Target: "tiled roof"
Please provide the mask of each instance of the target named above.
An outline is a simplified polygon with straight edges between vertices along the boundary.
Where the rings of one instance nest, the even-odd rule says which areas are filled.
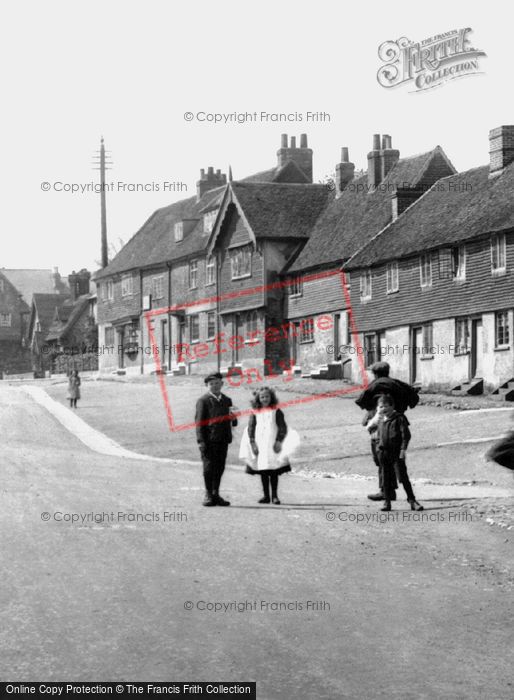
[[[468,240],[486,234],[514,228],[514,162],[498,176],[489,179],[489,166],[484,166],[453,175],[440,180],[394,222],[377,235],[371,242],[356,253],[345,267],[352,269],[414,254],[420,251]]]
[[[45,340],[57,340],[64,336],[71,330],[85,308],[88,304],[90,295],[86,294],[77,298],[75,302],[68,301],[61,306],[57,306],[57,318],[55,318],[55,307],[54,310],[54,317]]]
[[[60,309],[70,298],[61,294],[43,294],[37,293],[33,295],[33,303],[36,309],[41,331],[44,338],[54,319],[56,309]]]
[[[276,238],[282,238],[289,237],[300,238],[308,237],[317,218],[326,203],[329,192],[325,185],[317,184],[290,184],[268,183],[232,182],[231,187],[236,198],[243,211],[246,220],[257,238],[271,237]]]
[[[50,294],[55,293],[53,273],[51,269],[8,269],[2,268],[0,270],[22,296],[24,301],[30,306],[33,293],[39,293]],[[65,279],[61,278],[63,289],[67,290],[67,284]]]
[[[341,262],[350,257],[392,220],[392,196],[396,187],[408,185],[412,187],[423,182],[423,177],[433,159],[442,159],[452,168],[439,146],[431,151],[399,160],[376,189],[371,192],[368,187],[367,174],[361,175],[353,179],[338,198],[332,193],[329,201],[315,225],[309,240],[297,258],[289,268],[288,272],[306,270],[317,266]]]
[[[95,273],[95,281],[104,277],[142,267],[156,265],[205,250],[209,237],[203,230],[203,212],[211,208],[224,193],[226,187],[220,187],[206,192],[198,203],[195,196],[179,201],[156,211],[152,215],[132,238],[127,243],[106,268],[99,270]],[[291,182],[305,183],[307,177],[294,162],[289,161],[283,166],[260,172],[242,180],[241,183],[269,183],[286,178]],[[194,228],[185,234],[182,241],[175,242],[173,234],[174,224],[185,219],[195,219],[199,219]]]

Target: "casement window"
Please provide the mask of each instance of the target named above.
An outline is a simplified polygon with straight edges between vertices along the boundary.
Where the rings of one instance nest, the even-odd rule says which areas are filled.
[[[399,290],[399,277],[398,264],[397,260],[387,264],[386,275],[386,288],[388,294],[396,292]]]
[[[432,259],[430,253],[426,253],[420,256],[420,283],[422,288],[432,287]]]
[[[288,286],[290,296],[301,296],[303,293],[303,286],[302,279],[301,275],[296,275],[290,279],[290,283]]]
[[[214,311],[207,313],[207,339],[211,339],[215,337],[216,333],[216,316]]]
[[[216,218],[218,212],[218,208],[213,210],[205,213],[203,217],[203,229],[204,233],[211,233],[212,229],[213,229]]]
[[[106,296],[107,300],[113,300],[114,296],[114,285],[113,281],[108,281],[105,286],[106,286]]]
[[[510,334],[509,313],[506,311],[500,311],[495,313],[495,347],[497,348],[508,347],[510,342]]]
[[[206,285],[215,284],[216,280],[216,259],[213,255],[206,258]]]
[[[252,274],[251,270],[252,256],[251,246],[247,245],[230,250],[231,270],[231,279],[233,280],[248,277]]]
[[[155,299],[159,299],[164,297],[163,284],[163,275],[152,278],[152,297]]]
[[[451,249],[452,261],[452,275],[454,280],[461,281],[465,280],[466,276],[466,249],[465,245],[460,245],[455,247]]]
[[[258,311],[250,311],[247,316],[246,323],[246,327],[247,335],[250,336],[250,334],[258,332]]]
[[[191,260],[189,263],[189,289],[193,289],[197,288],[198,284],[198,260]]]
[[[455,321],[455,353],[456,355],[468,353],[470,349],[470,318],[457,318]]]
[[[505,274],[506,270],[506,243],[505,234],[496,234],[491,237],[491,267],[493,276]]]
[[[175,242],[179,242],[183,240],[183,223],[181,220],[180,222],[176,222],[174,225],[174,238]]]
[[[307,319],[303,319],[300,323],[300,343],[306,343],[314,341],[314,318],[309,318]]]
[[[361,273],[360,282],[360,296],[361,300],[371,299],[372,295],[372,275],[371,270],[367,270]]]
[[[422,326],[422,355],[433,355],[433,325],[430,323]]]
[[[131,275],[127,275],[122,277],[121,284],[121,296],[123,297],[131,295],[133,291],[133,280]]]
[[[11,327],[12,323],[12,314],[10,313],[0,313],[0,326],[3,327]]]
[[[366,367],[369,367],[379,360],[379,349],[377,341],[377,336],[374,332],[370,334],[364,334],[364,355],[365,363]]]
[[[190,325],[190,342],[198,342],[200,339],[200,330],[199,315],[195,314],[189,317]]]
[[[115,336],[114,327],[110,326],[112,327],[106,327],[104,331],[104,342],[105,346],[110,347],[114,346],[115,338]]]

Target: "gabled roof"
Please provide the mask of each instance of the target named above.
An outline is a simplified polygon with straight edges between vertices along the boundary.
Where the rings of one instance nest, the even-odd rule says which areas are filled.
[[[203,230],[203,214],[219,204],[227,186],[223,186],[206,192],[198,203],[195,196],[182,200],[156,211],[150,217],[115,257],[107,267],[97,271],[94,277],[96,281],[105,277],[143,267],[149,267],[204,251],[210,238]],[[257,183],[288,182],[305,184],[309,182],[308,178],[295,162],[289,160],[284,165],[260,172],[243,179],[240,183]],[[197,225],[186,234],[181,242],[174,242],[173,230],[175,223],[185,219],[198,219]]]
[[[377,235],[348,261],[345,269],[353,269],[418,253],[429,249],[466,241],[483,235],[514,228],[514,162],[499,175],[489,178],[489,166],[479,167],[441,179],[395,221]]]
[[[73,327],[80,317],[84,309],[88,306],[90,295],[86,294],[79,297],[73,303],[69,300],[62,305],[55,308],[53,320],[46,336],[46,340],[58,340],[71,331]]]
[[[35,293],[32,298],[32,317],[36,313],[40,325],[42,336],[45,337],[54,319],[56,310],[61,308],[69,300],[68,296],[60,294],[45,294]]]
[[[255,240],[262,238],[286,238],[307,239],[313,226],[326,202],[329,192],[326,186],[321,184],[287,184],[273,183],[231,182],[225,193],[217,223],[212,233],[209,248],[213,248],[222,225],[224,213],[230,204],[234,204],[247,225]]]
[[[369,190],[366,173],[352,180],[338,198],[333,192],[329,201],[317,221],[308,242],[295,261],[288,267],[287,272],[294,272],[332,263],[339,263],[349,258],[392,220],[392,197],[397,187],[407,186],[414,187],[432,183],[429,176],[432,171],[441,168],[444,174],[456,172],[439,145],[431,151],[414,156],[400,159],[374,191]]]
[[[26,304],[30,306],[32,299],[33,293],[40,293],[51,294],[56,292],[54,284],[54,279],[52,270],[48,269],[10,269],[2,268],[0,271],[17,290],[21,295]],[[67,290],[66,279],[61,279],[63,290]]]

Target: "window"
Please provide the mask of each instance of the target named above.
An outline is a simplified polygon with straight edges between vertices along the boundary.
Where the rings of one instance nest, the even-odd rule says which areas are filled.
[[[470,344],[470,323],[468,318],[458,318],[455,322],[455,354],[464,354],[469,352]]]
[[[132,294],[132,285],[133,283],[132,276],[123,276],[121,282],[121,293],[122,297],[127,296]]]
[[[364,334],[364,355],[366,367],[369,367],[375,363],[379,359],[378,354],[378,350],[379,350],[375,333],[370,334]]]
[[[164,294],[163,289],[163,275],[152,278],[152,295],[154,299],[158,299],[163,298]]]
[[[504,274],[506,271],[506,245],[505,234],[494,234],[491,239],[491,263],[493,276]]]
[[[463,245],[452,248],[452,275],[455,280],[465,280],[466,274],[466,249],[464,245]]]
[[[351,320],[351,316],[350,311],[346,311],[346,345],[351,345],[352,343],[352,335]]]
[[[247,335],[254,334],[258,331],[258,311],[250,311],[247,316],[246,322],[247,330]]]
[[[109,347],[114,346],[114,327],[110,326],[112,327],[106,327],[104,333],[104,338],[105,342],[104,344]]]
[[[215,284],[216,280],[216,258],[213,256],[209,256],[206,261],[206,284],[208,285]]]
[[[251,276],[251,247],[248,245],[231,250],[230,254],[231,262],[231,276],[232,280]]]
[[[11,327],[12,320],[12,316],[11,313],[0,313],[0,326],[5,327]]]
[[[204,233],[211,233],[212,229],[213,229],[215,220],[218,212],[218,208],[208,212],[204,214],[203,221],[203,229]]]
[[[495,347],[497,348],[509,346],[510,339],[509,316],[508,311],[500,311],[495,313]]]
[[[106,284],[106,296],[107,300],[113,300],[114,296],[114,286],[113,281],[108,281]]]
[[[216,334],[216,316],[214,311],[207,313],[207,338],[210,339],[214,338]]]
[[[300,323],[300,343],[314,342],[314,318],[309,318],[307,319],[303,319]]]
[[[174,238],[175,242],[179,242],[183,240],[183,223],[181,220],[180,222],[176,222],[174,226]]]
[[[197,288],[198,284],[198,260],[191,260],[189,264],[189,285],[190,289]]]
[[[398,263],[399,262],[395,261],[388,264],[386,270],[387,292],[388,294],[396,292],[399,290],[399,280]]]
[[[360,282],[360,296],[361,300],[367,299],[371,299],[372,295],[372,278],[371,269],[361,273]]]
[[[190,342],[198,342],[200,338],[200,334],[199,315],[195,314],[190,316]]]
[[[421,287],[432,287],[432,262],[430,253],[425,253],[420,258],[420,281]]]
[[[423,325],[422,330],[422,355],[433,355],[433,326],[431,323]]]
[[[292,277],[290,282],[289,289],[289,296],[301,296],[303,292],[302,276],[298,275]]]

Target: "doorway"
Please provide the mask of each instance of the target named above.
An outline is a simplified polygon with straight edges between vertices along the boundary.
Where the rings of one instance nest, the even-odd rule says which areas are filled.
[[[412,328],[411,343],[411,383],[413,384],[421,382],[421,362],[423,339],[423,330],[421,326]]]
[[[483,378],[484,341],[482,317],[473,319],[472,320],[471,345],[471,357],[470,378]]]

